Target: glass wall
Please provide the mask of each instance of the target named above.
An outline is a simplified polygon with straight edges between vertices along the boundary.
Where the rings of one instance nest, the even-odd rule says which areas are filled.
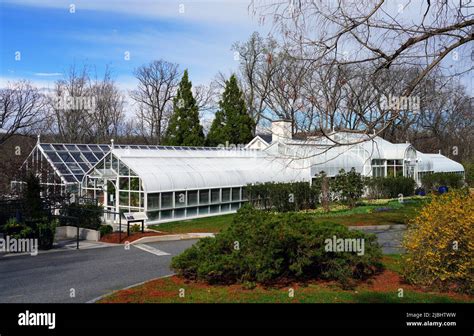
[[[401,160],[387,160],[387,176],[390,177],[403,176],[403,160],[399,159]]]
[[[90,171],[86,175],[82,183],[82,193],[91,197],[98,198],[100,203],[107,209],[111,211],[127,212],[146,211],[148,218],[147,224],[170,220],[192,218],[236,211],[247,201],[247,194],[244,187],[234,186],[222,188],[200,189],[167,191],[152,193],[144,193],[141,178],[112,154],[108,154]]]
[[[376,159],[372,159],[372,177],[392,177],[403,176],[403,159],[390,160]]]
[[[97,164],[93,170],[88,172],[82,183],[82,189],[83,195],[87,195],[98,199],[99,203],[103,205],[106,210],[122,213],[127,212],[140,212],[145,211],[145,199],[143,190],[141,180],[136,174],[113,155],[109,154],[102,158]],[[148,200],[148,207],[152,209],[156,209],[160,208],[160,200],[151,196]]]
[[[384,177],[386,176],[385,169],[385,160],[377,159],[373,159],[372,162],[372,177]]]
[[[148,223],[177,219],[191,218],[229,212],[234,212],[240,208],[247,200],[247,194],[244,187],[220,188],[193,190],[184,190],[155,193],[147,193],[147,209]]]
[[[48,156],[48,153],[44,154],[41,151],[38,144],[29,155],[19,170],[17,177],[16,176],[17,181],[23,181],[28,174],[32,173],[39,177],[39,181],[42,188],[42,193],[49,194],[61,194],[69,192],[77,192],[78,188],[78,182],[75,176],[70,172],[77,173],[80,178],[83,171],[77,172],[77,164],[74,162],[68,163],[68,167],[57,154],[56,157]],[[54,166],[54,168],[48,160],[49,158]]]

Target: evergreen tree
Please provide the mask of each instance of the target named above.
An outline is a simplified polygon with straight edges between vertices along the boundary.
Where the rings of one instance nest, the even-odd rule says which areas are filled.
[[[243,94],[238,85],[235,75],[232,75],[226,83],[225,90],[219,104],[220,109],[216,113],[207,138],[207,144],[211,146],[216,146],[220,144],[224,144],[228,141],[231,144],[247,144],[253,137],[252,131],[254,128],[254,122],[248,114]]]
[[[200,123],[198,109],[195,98],[194,98],[191,90],[192,84],[188,78],[188,71],[185,70],[179,86],[177,94],[173,101],[173,114],[171,115],[166,134],[164,144],[171,146],[203,146],[205,142],[205,139],[202,127]]]
[[[26,184],[26,188],[23,192],[23,197],[25,201],[27,208],[25,212],[30,219],[39,219],[45,214],[43,208],[41,196],[41,187],[39,178],[33,174],[29,174],[25,180]]]
[[[357,201],[359,200],[363,193],[364,184],[360,173],[357,173],[353,167],[349,172],[345,172],[345,170],[341,169],[338,174],[335,178],[333,184],[333,191],[338,192],[342,198],[349,206],[351,208],[355,207]]]

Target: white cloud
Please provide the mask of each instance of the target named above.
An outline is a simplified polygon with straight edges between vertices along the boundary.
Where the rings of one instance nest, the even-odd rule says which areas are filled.
[[[38,72],[33,74],[36,76],[43,77],[53,77],[62,76],[63,74],[58,72],[54,72],[50,73],[46,72]]]

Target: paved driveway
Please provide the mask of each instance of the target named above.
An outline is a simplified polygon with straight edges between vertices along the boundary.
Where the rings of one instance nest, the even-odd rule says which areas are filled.
[[[127,250],[122,246],[64,251],[40,254],[36,256],[16,256],[0,258],[0,303],[61,303],[86,302],[111,291],[123,288],[144,281],[171,274],[169,267],[171,258],[192,245],[197,240],[182,240],[150,243],[136,247],[132,246]],[[75,293],[75,297],[71,297],[71,293]]]
[[[53,303],[86,302],[115,290],[155,278],[172,274],[169,265],[172,257],[194,244],[197,240],[181,240],[133,245],[127,250],[122,246],[118,246],[42,253],[36,256],[24,256],[0,257],[0,303]],[[400,243],[405,230],[405,226],[393,226],[389,228],[366,228],[361,230],[376,234],[385,254],[403,252]]]
[[[366,228],[361,228],[353,227],[353,229],[361,230],[362,231],[375,234],[384,254],[397,254],[405,252],[401,245],[403,238],[403,236],[406,230],[406,225],[390,225],[389,227],[385,226]]]

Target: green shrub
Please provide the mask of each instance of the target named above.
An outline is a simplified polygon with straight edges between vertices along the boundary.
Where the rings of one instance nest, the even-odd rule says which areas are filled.
[[[41,196],[41,187],[39,178],[34,174],[29,174],[25,179],[26,187],[23,192],[23,198],[27,206],[25,212],[26,217],[33,219],[40,219],[47,214],[46,213]]]
[[[373,199],[380,199],[385,198],[383,187],[383,177],[365,177],[364,179],[364,183],[367,188],[368,196],[368,198]]]
[[[101,225],[99,228],[100,236],[102,237],[113,232],[113,227],[110,225]]]
[[[438,188],[440,186],[446,186],[453,189],[457,189],[463,187],[463,176],[459,174],[451,173],[434,173],[428,174],[423,176],[421,180],[423,186],[426,190],[430,190]]]
[[[242,283],[259,283],[268,284],[281,280],[299,280],[320,279],[337,280],[345,287],[350,287],[355,279],[364,279],[378,272],[382,267],[380,262],[381,252],[374,235],[368,235],[359,231],[352,231],[341,225],[331,223],[315,224],[309,217],[296,213],[287,213],[281,214],[259,211],[248,205],[238,211],[231,226],[221,232],[214,238],[204,238],[181,254],[172,259],[172,268],[180,275],[186,278],[221,284]],[[357,238],[365,240],[365,254],[360,255],[350,252],[326,252],[326,239],[330,239],[334,236],[341,238]]]
[[[364,186],[363,180],[360,174],[356,172],[353,167],[347,174],[344,169],[341,169],[338,174],[333,181],[332,186],[333,191],[340,195],[343,202],[348,204],[350,208],[353,208],[362,195]]]
[[[24,223],[18,223],[15,218],[10,218],[7,222],[3,227],[3,231],[5,235],[18,239],[23,238],[33,238],[35,235],[35,230],[31,227],[27,225]]]
[[[102,223],[102,218],[103,208],[97,205],[93,204],[79,204],[73,203],[63,208],[60,215],[75,217],[79,219],[79,226],[82,228],[98,230]],[[76,222],[73,220],[62,218],[60,221],[61,225],[70,225],[75,226]]]
[[[404,197],[413,195],[415,190],[415,181],[409,177],[398,176],[396,177],[385,177],[367,178],[365,181],[367,188],[368,186],[369,197],[374,198],[397,198],[401,193]]]
[[[409,196],[414,195],[415,184],[416,184],[413,178],[409,177],[398,176],[396,177],[388,177],[384,179],[383,187],[385,195],[391,198],[395,198],[400,196],[398,195]]]
[[[38,249],[51,249],[53,245],[54,241],[55,231],[57,224],[55,221],[49,222],[48,218],[44,217],[28,224],[22,223],[17,223],[14,218],[10,219],[4,226],[4,231],[5,235],[9,236],[16,239],[25,239],[38,238]]]
[[[130,231],[132,233],[136,233],[141,232],[141,225],[139,224],[133,224],[132,226],[131,224]]]
[[[280,212],[297,211],[307,209],[315,208],[319,194],[319,190],[315,187],[311,187],[309,183],[305,182],[283,183],[279,183],[267,182],[269,183],[256,184],[246,186],[250,204],[259,209],[270,210],[275,210]]]
[[[26,227],[24,224],[21,224],[17,222],[15,218],[10,218],[3,227],[3,231],[5,235],[13,237],[19,237],[20,232]]]
[[[39,249],[46,250],[50,249],[53,247],[54,239],[57,223],[56,221],[48,222],[50,221],[45,220],[44,222],[37,225],[38,247]]]
[[[465,169],[465,181],[470,187],[474,187],[474,162],[470,162],[472,163],[464,163],[463,165]]]
[[[34,238],[35,234],[35,232],[31,227],[25,226],[20,232],[18,238],[26,238],[24,239]]]

